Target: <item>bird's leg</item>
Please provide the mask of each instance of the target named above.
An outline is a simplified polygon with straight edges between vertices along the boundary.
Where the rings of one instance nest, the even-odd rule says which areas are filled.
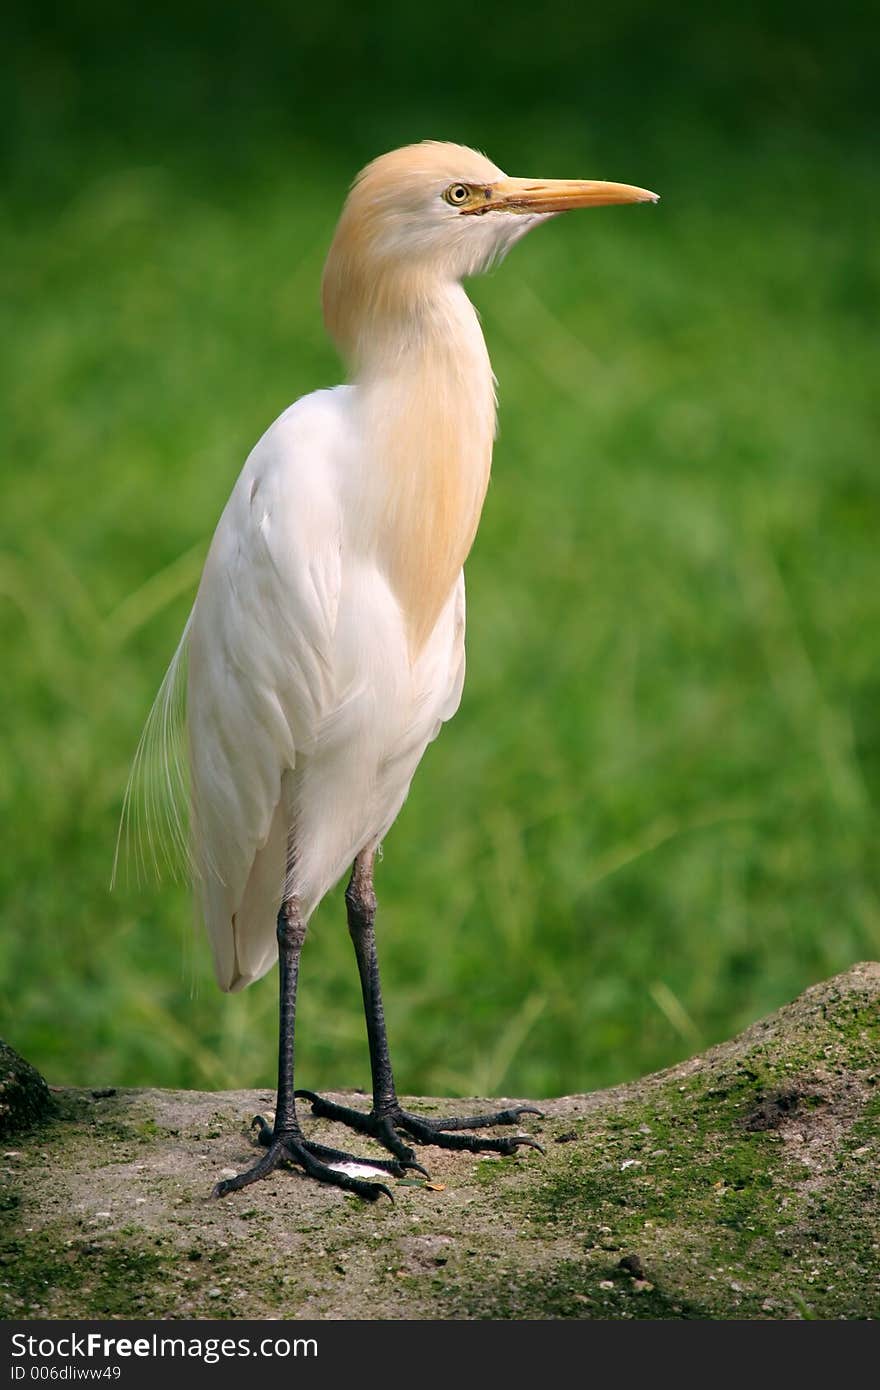
[[[356,859],[345,895],[349,929],[355,949],[362,989],[373,1083],[373,1106],[369,1113],[328,1101],[312,1092],[299,1090],[295,1094],[310,1101],[313,1115],[338,1120],[377,1139],[403,1162],[415,1167],[413,1151],[401,1140],[398,1130],[420,1143],[473,1152],[490,1151],[511,1155],[521,1146],[542,1147],[527,1134],[504,1138],[447,1132],[515,1124],[523,1113],[541,1114],[534,1106],[518,1106],[495,1112],[436,1120],[411,1114],[401,1107],[396,1092],[388,1047],[375,940],[376,897],[373,885],[374,850],[362,852]]]
[[[373,1089],[373,1112],[379,1116],[390,1116],[398,1105],[388,1046],[375,939],[375,919],[377,904],[373,883],[373,854],[356,858],[345,896],[349,931],[353,942],[360,976],[367,1031]]]
[[[277,1100],[274,1127],[260,1115],[252,1123],[259,1129],[258,1140],[268,1149],[263,1158],[244,1173],[217,1183],[214,1196],[225,1196],[267,1176],[282,1164],[295,1163],[309,1176],[354,1192],[371,1201],[383,1194],[392,1195],[383,1184],[364,1180],[330,1165],[345,1164],[362,1164],[401,1177],[407,1169],[399,1160],[364,1160],[306,1139],[300,1128],[295,1107],[294,1072],[295,1012],[300,955],[306,932],[297,897],[287,896],[279,912],[277,925],[280,989],[278,1080]]]

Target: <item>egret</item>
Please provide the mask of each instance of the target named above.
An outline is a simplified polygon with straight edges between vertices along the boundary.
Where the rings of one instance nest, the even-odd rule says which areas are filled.
[[[189,849],[221,989],[239,991],[280,963],[278,1087],[274,1123],[255,1118],[265,1155],[251,1168],[218,1184],[214,1193],[225,1196],[292,1162],[309,1176],[374,1200],[389,1189],[351,1166],[364,1161],[377,1177],[421,1168],[406,1140],[458,1150],[515,1153],[531,1136],[497,1137],[473,1132],[514,1123],[533,1106],[436,1120],[406,1112],[397,1098],[388,1049],[375,942],[374,857],[403,804],[424,750],[458,709],[464,677],[465,599],[463,565],[474,540],[488,484],[496,420],[495,382],[477,314],[460,283],[500,259],[527,231],[569,209],[658,201],[654,192],[616,182],[509,178],[483,154],[455,144],[427,141],[384,154],[366,167],[350,188],[322,275],[325,325],[350,369],[350,384],[312,393],[286,408],[249,455],[215,531],[189,621],[147,727],[162,742],[179,692],[185,690]],[[294,1030],[300,954],[314,908],[350,867],[345,906],[362,988],[373,1088],[369,1113],[294,1087]],[[383,1144],[392,1158],[363,1160],[308,1140],[300,1126],[295,1100]],[[180,786],[180,770],[166,764],[162,773]]]

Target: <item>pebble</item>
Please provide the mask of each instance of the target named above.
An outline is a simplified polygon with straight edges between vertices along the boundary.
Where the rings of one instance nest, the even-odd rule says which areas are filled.
[[[226,1168],[221,1169],[219,1175],[220,1179],[230,1179],[237,1176],[237,1171],[233,1168],[226,1167]]]

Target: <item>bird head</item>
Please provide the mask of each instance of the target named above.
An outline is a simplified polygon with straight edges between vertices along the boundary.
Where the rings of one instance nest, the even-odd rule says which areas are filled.
[[[411,302],[437,281],[458,281],[488,268],[531,228],[568,210],[613,204],[658,201],[657,194],[627,184],[580,180],[543,180],[509,177],[483,154],[458,144],[427,141],[388,152],[368,164],[356,178],[343,209],[324,272],[324,314],[332,336],[344,348],[350,319],[367,306],[391,312],[395,303]]]

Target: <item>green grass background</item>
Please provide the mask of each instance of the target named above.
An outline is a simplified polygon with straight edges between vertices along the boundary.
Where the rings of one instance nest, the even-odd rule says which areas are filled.
[[[137,736],[188,610],[210,534],[248,449],[287,402],[341,375],[317,307],[320,269],[348,180],[376,152],[429,135],[478,145],[514,174],[609,177],[658,189],[662,205],[565,217],[527,239],[494,274],[472,284],[500,384],[501,428],[488,503],[469,567],[469,671],[462,711],[428,753],[379,867],[382,957],[393,1052],[403,1090],[544,1095],[605,1085],[656,1068],[732,1033],[818,979],[880,951],[878,856],[880,641],[877,127],[868,7],[779,4],[539,6],[509,4],[130,7],[86,2],[12,11],[0,110],[2,363],[0,1030],[56,1082],[228,1087],[272,1082],[276,974],[235,998],[218,993],[182,885],[108,886],[121,799]],[[317,913],[304,958],[299,1037],[300,1083],[313,1087],[369,1084],[354,964],[338,892]]]

